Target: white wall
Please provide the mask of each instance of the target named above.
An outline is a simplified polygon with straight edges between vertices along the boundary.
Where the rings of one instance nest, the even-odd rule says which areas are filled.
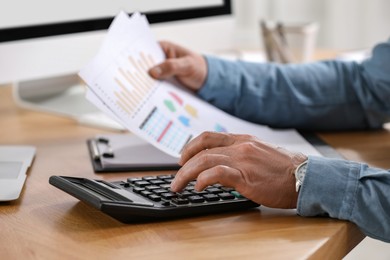
[[[372,47],[376,43],[390,38],[390,1],[386,0],[234,0],[236,8],[240,10],[250,10],[250,12],[243,12],[244,17],[238,17],[237,19],[246,21],[257,21],[262,18],[287,22],[298,22],[315,21],[320,24],[320,29],[318,37],[318,44],[320,47],[337,49],[352,49]],[[254,22],[251,22],[252,27]]]

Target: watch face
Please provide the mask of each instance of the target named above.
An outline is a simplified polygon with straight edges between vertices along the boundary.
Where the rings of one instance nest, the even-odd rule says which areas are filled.
[[[298,169],[296,178],[301,182],[303,181],[306,173],[307,168],[307,164],[302,165],[299,169]]]

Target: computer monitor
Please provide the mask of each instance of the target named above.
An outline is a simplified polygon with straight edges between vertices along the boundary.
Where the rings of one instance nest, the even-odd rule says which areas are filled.
[[[74,118],[81,121],[89,121],[84,115],[88,114],[92,116],[92,121],[101,120],[93,115],[98,110],[84,100],[82,84],[76,74],[96,53],[114,16],[121,10],[131,13],[137,11],[145,13],[157,37],[180,42],[201,42],[199,35],[193,33],[195,25],[196,30],[208,28],[201,20],[229,16],[231,12],[231,0],[166,0],[162,1],[142,0],[127,1],[123,0],[98,1],[88,0],[79,1],[75,0],[60,1],[40,0],[27,1],[18,0],[12,0],[1,6],[0,11],[0,84],[14,83],[14,95],[19,105],[33,109],[53,112]],[[200,25],[188,21],[199,21]],[[172,23],[172,21],[181,21],[181,23]]]

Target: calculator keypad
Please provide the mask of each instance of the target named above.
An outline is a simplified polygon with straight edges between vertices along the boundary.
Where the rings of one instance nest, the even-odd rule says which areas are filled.
[[[162,175],[158,176],[147,176],[140,178],[128,178],[126,182],[122,182],[122,185],[125,189],[140,195],[154,202],[157,202],[163,206],[180,206],[197,205],[207,203],[216,203],[226,201],[239,200],[246,199],[240,194],[232,188],[227,187],[217,184],[207,187],[204,191],[197,192],[194,187],[195,181],[190,182],[187,187],[184,188],[183,191],[175,193],[170,190],[170,185],[175,175]]]

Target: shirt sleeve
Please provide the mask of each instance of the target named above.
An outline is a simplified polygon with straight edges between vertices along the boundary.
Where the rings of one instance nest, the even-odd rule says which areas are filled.
[[[366,235],[390,243],[390,171],[376,168],[370,167],[365,164],[343,160],[310,156],[308,162],[307,172],[299,193],[297,208],[298,214],[302,216],[327,216],[350,221],[356,224]]]
[[[208,67],[208,74],[205,84],[198,93],[200,97],[212,104],[233,115],[252,122],[279,128],[295,128],[309,130],[329,130],[370,129],[381,128],[384,122],[390,121],[390,41],[378,45],[374,50],[371,58],[361,63],[340,61],[335,60],[301,64],[291,64],[283,65],[272,63],[252,63],[240,61],[227,61],[210,56],[206,56]]]
[[[390,40],[375,47],[372,57],[361,63],[332,60],[305,64],[296,64],[280,65],[272,63],[251,63],[239,61],[233,62],[207,56],[208,72],[205,84],[198,93],[201,98],[233,115],[252,122],[280,128],[295,128],[309,130],[340,130],[381,128],[385,122],[390,122]],[[310,156],[306,176],[298,198],[297,213],[303,216],[328,216],[356,223],[365,234],[390,243],[390,171],[371,167],[364,164],[349,161]]]

